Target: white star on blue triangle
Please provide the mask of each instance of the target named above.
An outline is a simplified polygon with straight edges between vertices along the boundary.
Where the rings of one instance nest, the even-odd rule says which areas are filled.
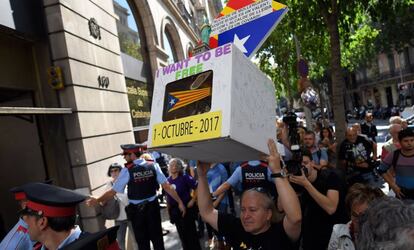
[[[248,57],[252,56],[257,51],[264,40],[278,21],[279,21],[281,17],[287,10],[285,9],[280,9],[257,19],[236,27],[232,29],[226,31],[218,35],[218,47],[228,43],[233,43]]]
[[[168,95],[168,110],[172,109],[174,107],[177,102],[178,104],[179,99],[171,95]]]

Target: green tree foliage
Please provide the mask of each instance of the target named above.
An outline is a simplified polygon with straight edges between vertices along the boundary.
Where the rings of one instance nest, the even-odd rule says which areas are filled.
[[[394,49],[400,52],[408,45],[414,47],[414,0],[377,0],[373,1],[373,8],[370,9],[370,14],[375,27],[381,31],[375,45],[379,51],[385,52],[389,52]]]
[[[314,80],[322,77],[326,72],[330,72],[333,92],[332,100],[335,117],[335,122],[339,139],[343,138],[345,129],[344,105],[343,90],[345,84],[343,73],[344,68],[351,70],[361,63],[367,62],[374,52],[374,42],[378,34],[377,30],[372,26],[370,16],[366,14],[372,6],[369,0],[355,1],[321,0],[312,1],[288,0],[284,2],[289,8],[288,14],[282,21],[283,25],[279,25],[261,49],[259,59],[271,61],[269,57],[260,55],[269,53],[277,66],[286,63],[291,65],[284,68],[295,68],[296,58],[295,50],[291,43],[282,40],[292,41],[291,36],[295,34],[301,44],[301,53],[304,58],[309,61],[310,71],[309,77]],[[295,82],[294,79],[299,79],[294,69],[288,71],[290,83]],[[272,74],[285,74],[283,69],[278,69]],[[286,77],[272,76],[272,79],[287,79]],[[287,82],[275,82],[276,86]],[[260,62],[261,67],[267,64]]]

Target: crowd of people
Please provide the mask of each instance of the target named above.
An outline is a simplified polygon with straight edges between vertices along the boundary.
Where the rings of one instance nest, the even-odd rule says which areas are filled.
[[[137,144],[121,145],[126,165],[114,163],[107,168],[107,174],[110,179],[103,194],[98,197],[86,197],[77,193],[48,184],[32,183],[11,190],[21,205],[21,218],[0,244],[1,249],[83,249],[77,245],[93,244],[104,236],[111,239],[107,241],[106,247],[117,245],[115,249],[125,249],[126,228],[132,231],[139,250],[159,250],[165,249],[160,214],[160,201],[166,201],[170,222],[175,225],[184,250],[203,249],[200,241],[206,227],[210,249],[248,249],[255,250],[278,249],[328,250],[341,249],[414,249],[414,132],[406,126],[400,117],[390,117],[389,139],[383,146],[381,155],[377,156],[376,130],[371,113],[367,113],[363,124],[352,124],[346,129],[345,141],[337,141],[332,127],[318,123],[310,130],[300,126],[294,128],[299,148],[292,147],[291,128],[281,119],[276,122],[278,129],[276,140],[270,138],[268,142],[269,154],[265,157],[245,162],[219,163],[200,162],[189,159],[172,158],[158,152],[148,152],[145,145]],[[115,220],[116,227],[97,234],[83,233],[76,224],[76,205],[85,200],[88,207],[100,207],[105,218]]]

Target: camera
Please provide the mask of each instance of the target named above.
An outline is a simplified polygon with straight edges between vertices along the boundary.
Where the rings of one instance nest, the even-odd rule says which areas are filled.
[[[283,118],[283,122],[287,125],[288,129],[289,143],[290,141],[291,148],[290,148],[292,155],[292,159],[286,162],[286,168],[289,174],[292,174],[298,176],[302,175],[301,168],[302,170],[302,155],[299,143],[299,135],[297,131],[298,128],[297,125],[296,119],[297,117],[295,113],[290,111]]]

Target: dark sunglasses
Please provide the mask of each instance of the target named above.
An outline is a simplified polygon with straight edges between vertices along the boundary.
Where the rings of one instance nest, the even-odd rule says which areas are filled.
[[[261,187],[255,187],[248,190],[252,190],[266,195],[270,198],[272,198],[272,196],[268,190],[268,189]]]

